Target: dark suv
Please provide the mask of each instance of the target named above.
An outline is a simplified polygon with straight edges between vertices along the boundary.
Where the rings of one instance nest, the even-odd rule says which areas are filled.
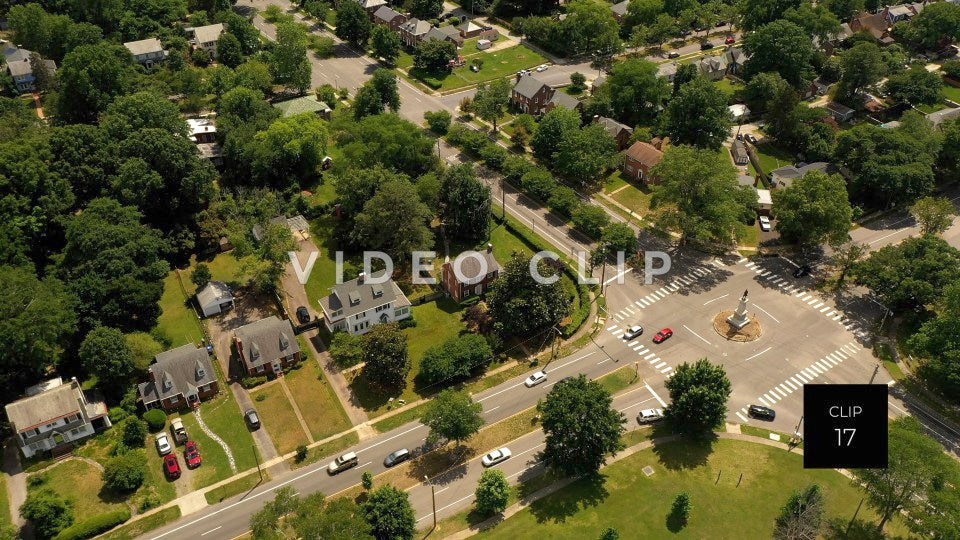
[[[748,412],[749,416],[756,418],[770,421],[774,420],[776,415],[775,411],[771,408],[759,405],[749,405]]]

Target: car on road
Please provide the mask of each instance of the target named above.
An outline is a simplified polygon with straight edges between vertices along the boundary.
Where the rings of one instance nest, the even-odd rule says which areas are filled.
[[[658,408],[654,409],[648,409],[642,410],[638,413],[637,420],[638,424],[645,424],[654,422],[659,420],[663,418],[663,410]]]
[[[310,320],[310,315],[308,309],[304,306],[299,306],[296,310],[296,314],[298,321],[302,324],[307,324]]]
[[[630,340],[634,339],[639,336],[643,334],[643,329],[641,325],[636,325],[629,327],[622,337],[626,340]]]
[[[197,443],[194,441],[188,441],[185,446],[184,456],[187,467],[192,469],[201,466],[202,460]]]
[[[177,458],[175,454],[168,454],[164,459],[163,463],[164,471],[167,477],[172,480],[179,478],[181,474],[181,470]]]
[[[771,421],[775,419],[776,414],[774,409],[761,405],[751,404],[748,409],[748,415],[755,418]]]
[[[700,50],[709,50],[715,47],[715,45],[709,41],[705,41],[705,42],[700,43]]]
[[[801,278],[809,275],[811,271],[811,267],[807,265],[800,265],[793,273],[793,277],[797,278]]]
[[[165,433],[159,433],[155,435],[155,440],[156,446],[158,451],[161,456],[169,454],[172,450],[172,449],[168,435]]]
[[[547,380],[547,374],[543,371],[537,371],[528,377],[524,382],[525,386],[529,388],[537,385],[542,383]]]
[[[744,134],[744,139],[749,143],[753,145],[755,145],[759,142],[755,135],[749,133],[745,135]]]
[[[724,43],[728,45],[733,44],[737,41],[736,40],[734,36],[727,36],[725,39]]]
[[[358,465],[358,455],[354,452],[348,452],[338,457],[327,466],[328,474],[333,475],[337,474],[343,471]]]
[[[770,220],[768,216],[759,216],[760,229],[765,232],[769,232],[772,230],[772,226]]]
[[[547,70],[549,65],[543,64],[540,65],[536,67],[536,69],[537,72],[543,72]]]
[[[672,337],[673,333],[672,329],[668,328],[662,328],[653,338],[653,342],[658,344],[663,342]]]
[[[505,461],[513,455],[509,449],[505,447],[490,452],[481,459],[483,467],[490,467]]]
[[[261,426],[261,422],[257,413],[255,409],[248,409],[244,414],[245,421],[247,422],[248,426],[251,430],[258,430]]]
[[[384,466],[388,468],[396,465],[410,459],[411,455],[409,451],[405,448],[403,448],[390,453],[384,460]]]
[[[668,58],[673,59],[678,58],[681,56],[679,52],[675,51],[672,51],[667,54],[667,56]]]

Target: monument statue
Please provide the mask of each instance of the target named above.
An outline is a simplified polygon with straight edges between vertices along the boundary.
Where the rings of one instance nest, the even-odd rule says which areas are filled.
[[[738,331],[745,327],[745,326],[751,322],[747,315],[748,297],[748,291],[745,290],[740,300],[738,307],[734,313],[727,318],[727,322]]]

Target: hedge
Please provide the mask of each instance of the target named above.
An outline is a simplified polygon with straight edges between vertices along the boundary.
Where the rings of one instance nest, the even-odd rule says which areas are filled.
[[[166,415],[164,411],[160,409],[150,409],[143,414],[143,419],[146,421],[151,432],[157,432],[163,429],[166,423]]]
[[[130,509],[123,508],[110,512],[100,514],[73,525],[63,530],[55,536],[53,540],[81,540],[94,537],[130,519],[131,515]]]

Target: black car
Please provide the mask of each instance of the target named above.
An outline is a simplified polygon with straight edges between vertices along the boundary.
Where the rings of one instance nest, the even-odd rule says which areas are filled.
[[[775,411],[771,408],[759,405],[750,405],[748,409],[748,415],[752,417],[765,420],[772,421],[774,420],[776,415]]]
[[[257,413],[254,409],[249,409],[244,413],[244,417],[248,425],[251,430],[256,430],[261,427],[261,423],[259,417]]]
[[[296,309],[296,315],[300,323],[303,324],[310,322],[310,315],[308,310],[305,306],[301,306]]]
[[[755,145],[758,143],[758,139],[752,134],[746,134],[745,136],[744,134],[744,139],[751,144]]]
[[[810,274],[811,268],[807,265],[802,265],[797,268],[793,273],[793,277],[797,278],[801,278],[806,276]]]
[[[409,451],[405,448],[394,451],[389,454],[384,460],[384,466],[389,468],[409,459],[411,456]]]
[[[703,50],[708,50],[714,48],[714,44],[710,42],[702,42],[700,45],[700,49]]]

